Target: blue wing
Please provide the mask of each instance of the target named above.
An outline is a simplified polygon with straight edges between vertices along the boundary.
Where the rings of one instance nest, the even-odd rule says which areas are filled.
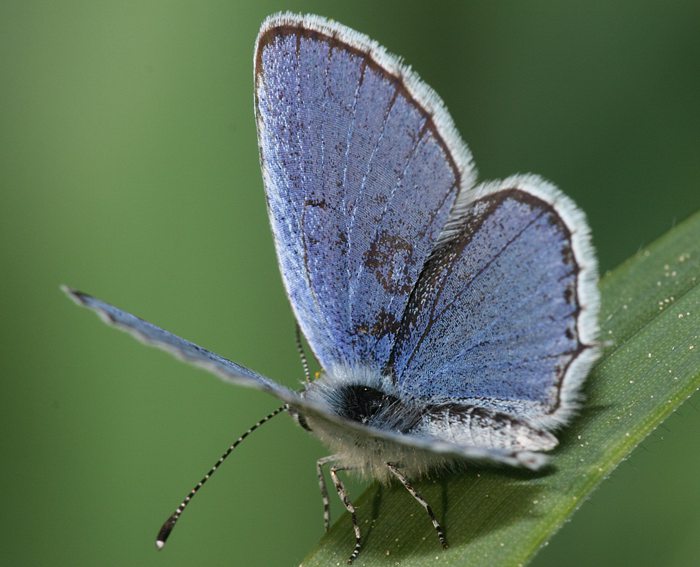
[[[249,369],[237,364],[105,302],[86,294],[63,286],[63,291],[75,302],[94,311],[108,324],[125,331],[144,343],[160,348],[182,360],[203,368],[227,382],[266,391],[289,405],[293,411],[303,412],[306,417],[312,416],[320,423],[325,423],[329,427],[339,427],[352,432],[361,440],[376,439],[395,444],[413,447],[417,451],[455,456],[473,461],[501,462],[507,464],[537,469],[546,464],[546,459],[540,455],[527,451],[518,451],[505,448],[489,449],[465,446],[444,440],[442,436],[431,436],[430,423],[426,424],[426,430],[422,436],[410,436],[373,428],[329,413],[326,408],[304,400],[296,393]]]
[[[408,298],[424,264],[439,238],[461,186],[470,186],[473,174],[469,157],[439,99],[407,69],[366,36],[320,18],[284,15],[269,19],[258,37],[255,65],[256,112],[261,160],[269,213],[282,275],[297,319],[321,365],[328,371],[341,364],[380,370],[388,360]]]
[[[155,325],[85,293],[62,286],[63,291],[75,302],[94,311],[108,324],[125,331],[144,343],[160,348],[184,361],[201,367],[215,374],[227,382],[266,391],[286,402],[297,402],[299,398],[298,394],[255,372],[175,335]]]
[[[401,395],[439,401],[458,400],[528,418],[546,426],[564,422],[574,408],[579,386],[598,354],[595,346],[599,298],[596,286],[596,264],[585,219],[572,202],[553,187],[534,177],[518,177],[476,189],[481,196],[471,203],[462,220],[462,228],[450,241],[439,247],[428,262],[409,303],[387,371],[394,376]]]

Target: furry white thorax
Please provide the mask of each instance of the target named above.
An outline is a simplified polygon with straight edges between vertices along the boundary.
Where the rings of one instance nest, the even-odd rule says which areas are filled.
[[[302,418],[308,427],[334,454],[337,464],[353,470],[363,476],[387,482],[392,478],[386,463],[395,463],[407,475],[414,478],[422,476],[435,469],[441,469],[453,464],[458,460],[449,455],[437,453],[375,437],[343,426],[333,421],[324,419],[322,415],[302,412]],[[332,415],[342,415],[342,404],[341,393],[344,386],[364,386],[381,392],[391,397],[399,397],[391,378],[366,368],[352,368],[345,366],[338,366],[331,371],[322,373],[319,378],[305,385],[302,398]],[[390,404],[384,408],[369,422],[363,422],[366,426],[399,432],[403,423],[413,416],[410,405],[402,405],[398,408]]]

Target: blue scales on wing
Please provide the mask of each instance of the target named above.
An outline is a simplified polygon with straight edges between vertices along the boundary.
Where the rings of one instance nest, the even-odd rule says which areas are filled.
[[[202,347],[165,330],[143,319],[88,294],[63,286],[62,290],[77,304],[92,310],[106,323],[128,333],[143,343],[156,347],[169,353],[179,359],[207,370],[229,383],[248,387],[265,391],[286,402],[297,402],[298,394],[250,369],[240,365]]]
[[[595,330],[581,315],[598,297],[591,284],[595,268],[579,250],[588,246],[588,235],[580,230],[574,234],[562,216],[579,214],[572,204],[555,189],[531,176],[489,188],[470,204],[464,215],[461,228],[451,241],[438,248],[427,264],[408,305],[394,351],[385,371],[393,375],[400,393],[437,403],[460,400],[464,403],[518,415],[548,425],[557,425],[555,420],[547,421],[548,416],[571,410],[579,381],[595,358],[589,343]],[[532,186],[526,192],[519,185]],[[576,227],[585,227],[584,223],[574,223]],[[566,391],[561,391],[566,379]]]
[[[454,444],[429,438],[407,437],[391,431],[374,429],[357,422],[349,421],[336,415],[329,414],[327,410],[303,399],[297,393],[255,372],[108,303],[82,292],[63,286],[63,290],[74,302],[95,312],[108,324],[128,333],[143,343],[156,347],[169,353],[179,359],[209,371],[228,383],[265,391],[291,406],[293,412],[303,411],[306,417],[313,417],[319,422],[325,423],[327,427],[341,427],[363,438],[369,438],[408,445],[419,451],[426,451],[476,460],[497,460],[514,465],[522,465],[534,468],[540,466],[542,461],[538,460],[531,461],[514,455],[507,451],[494,453],[484,450],[458,446]]]
[[[300,325],[322,367],[331,371],[335,365],[363,366],[380,371],[388,361],[409,296],[447,220],[462,182],[471,172],[466,148],[460,148],[462,155],[456,162],[431,112],[417,100],[442,104],[427,90],[417,97],[401,76],[404,69],[394,60],[376,61],[386,54],[377,46],[363,50],[332,33],[283,25],[268,30],[258,40],[255,69],[256,110],[261,160],[269,212],[283,279]]]

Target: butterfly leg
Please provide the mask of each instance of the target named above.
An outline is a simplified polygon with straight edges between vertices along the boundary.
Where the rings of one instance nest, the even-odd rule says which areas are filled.
[[[327,533],[330,527],[330,507],[326,481],[323,472],[323,466],[336,460],[336,456],[332,455],[318,460],[316,464],[317,477],[322,498],[323,508],[323,515],[324,529]]]
[[[355,507],[349,499],[346,489],[337,474],[340,471],[352,470],[350,467],[332,466],[330,469],[330,474],[339,497],[346,509],[351,515],[352,523],[355,536],[355,546],[347,562],[351,564],[357,557],[360,551],[361,545],[361,534],[356,515]]]
[[[436,518],[431,507],[423,497],[418,493],[405,476],[398,468],[395,464],[387,463],[387,466],[392,474],[400,481],[405,488],[413,497],[426,511],[430,518],[441,544],[443,548],[447,548],[448,546],[444,530]]]

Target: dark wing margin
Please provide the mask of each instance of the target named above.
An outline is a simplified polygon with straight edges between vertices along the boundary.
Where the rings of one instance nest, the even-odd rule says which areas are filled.
[[[469,154],[439,97],[409,69],[370,38],[321,17],[280,14],[266,19],[258,36],[255,59],[255,105],[261,161],[269,213],[282,276],[297,318],[319,362],[331,373],[336,365],[362,366],[379,371],[388,360],[406,303],[424,264],[472,186],[475,175]]]
[[[534,176],[519,176],[477,187],[477,197],[465,208],[460,230],[434,251],[409,301],[386,372],[394,376],[399,391],[437,403],[457,400],[522,417],[541,427],[551,428],[566,422],[576,409],[581,385],[600,352],[597,344],[599,299],[596,261],[585,217],[572,201],[550,184]]]

